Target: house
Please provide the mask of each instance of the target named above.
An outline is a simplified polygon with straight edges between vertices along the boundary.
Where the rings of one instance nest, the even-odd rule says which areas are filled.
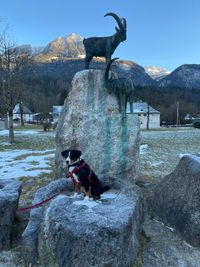
[[[59,121],[58,120],[63,106],[53,106],[53,112],[52,110],[53,120],[55,122]]]
[[[129,114],[137,114],[139,118],[140,124],[141,129],[146,129],[147,127],[147,123],[148,115],[149,113],[149,129],[153,129],[161,127],[160,126],[160,112],[156,110],[150,106],[145,102],[128,102],[127,104],[126,113]]]
[[[33,120],[33,114],[27,107],[23,105],[23,116],[24,122],[29,122]],[[20,108],[19,104],[16,104],[13,111],[13,119],[15,120],[19,120],[20,122],[21,118]]]

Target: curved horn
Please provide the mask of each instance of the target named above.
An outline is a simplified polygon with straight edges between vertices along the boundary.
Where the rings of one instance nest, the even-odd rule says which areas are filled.
[[[119,59],[118,57],[111,59],[111,63]]]
[[[121,20],[115,13],[110,12],[106,14],[105,13],[104,17],[109,16],[110,16],[114,17],[117,22],[120,29],[124,29],[124,26]]]
[[[122,18],[120,19],[122,24],[123,24],[124,29],[128,28],[127,27],[127,23],[125,18]]]
[[[112,63],[116,60],[120,58],[113,58],[113,60],[112,58],[106,68],[105,73],[105,82],[108,82],[109,78],[108,80],[109,75],[109,71]]]

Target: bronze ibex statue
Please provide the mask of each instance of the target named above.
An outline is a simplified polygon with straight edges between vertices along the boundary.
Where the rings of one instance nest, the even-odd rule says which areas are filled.
[[[108,65],[111,60],[111,57],[119,43],[124,41],[126,40],[126,36],[127,26],[126,21],[124,18],[120,18],[114,13],[109,12],[111,13],[107,13],[104,17],[106,16],[110,16],[114,17],[118,24],[119,28],[115,27],[116,31],[116,33],[111,36],[103,37],[91,37],[83,40],[83,42],[85,49],[86,56],[85,57],[85,69],[88,69],[89,67],[90,62],[94,56],[97,57],[105,57],[106,61],[106,65]]]
[[[109,78],[109,73],[110,67],[112,63],[113,62],[119,58],[113,58],[108,64],[105,71],[105,86],[107,89],[109,93],[111,93],[113,92],[117,94],[119,102],[119,110],[124,116],[126,113],[126,106],[128,98],[134,91],[134,87],[133,82],[129,79],[125,77],[119,78]]]

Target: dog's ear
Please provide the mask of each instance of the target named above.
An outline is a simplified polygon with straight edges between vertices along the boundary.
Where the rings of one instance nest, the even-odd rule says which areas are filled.
[[[81,155],[81,151],[77,150],[74,150],[74,151],[76,158],[79,158]]]
[[[70,150],[66,150],[62,152],[61,153],[61,154],[63,158],[67,158],[69,154]]]

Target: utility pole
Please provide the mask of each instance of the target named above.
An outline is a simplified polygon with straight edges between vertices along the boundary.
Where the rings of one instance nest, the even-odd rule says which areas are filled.
[[[150,110],[149,105],[147,102],[147,122],[146,129],[149,130],[149,123],[150,117],[149,119],[150,115],[150,111],[149,108]]]
[[[177,101],[177,128],[179,125],[179,101]]]

